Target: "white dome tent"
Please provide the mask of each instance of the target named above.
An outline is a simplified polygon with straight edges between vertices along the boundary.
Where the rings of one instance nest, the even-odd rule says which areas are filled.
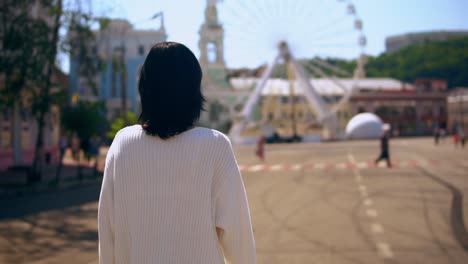
[[[376,139],[380,137],[382,133],[384,128],[384,124],[380,118],[376,115],[372,113],[360,113],[353,117],[348,123],[346,127],[346,139]]]

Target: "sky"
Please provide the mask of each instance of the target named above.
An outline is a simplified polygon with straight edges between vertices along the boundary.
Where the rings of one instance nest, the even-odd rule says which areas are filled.
[[[245,66],[254,67],[272,60],[276,52],[275,45],[281,39],[287,39],[296,57],[311,57],[318,55],[348,58],[356,58],[362,52],[372,55],[377,55],[385,51],[385,37],[411,32],[439,30],[468,30],[468,0],[298,0],[222,0],[218,5],[219,20],[223,24],[225,32],[225,58],[228,67],[233,68]],[[199,29],[204,19],[204,11],[207,0],[100,0],[93,2],[94,14],[128,19],[136,28],[146,29],[159,27],[159,20],[148,20],[155,13],[163,11],[168,40],[185,44],[198,56]],[[363,24],[362,34],[367,38],[367,46],[362,51],[356,42],[361,33],[353,29],[355,19],[361,20]],[[354,16],[347,14],[347,6],[350,1],[354,4],[356,12]],[[314,45],[317,36],[319,45]]]

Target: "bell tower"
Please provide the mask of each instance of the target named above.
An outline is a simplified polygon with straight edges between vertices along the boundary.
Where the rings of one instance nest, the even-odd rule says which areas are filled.
[[[199,42],[200,55],[199,60],[203,73],[202,85],[204,94],[207,101],[206,106],[207,111],[203,112],[200,119],[201,124],[226,132],[230,126],[231,118],[234,112],[234,106],[237,98],[236,93],[231,86],[228,80],[227,75],[226,65],[224,57],[224,29],[218,18],[218,14],[217,3],[222,0],[207,0],[207,5],[205,11],[205,19],[199,30],[200,37]]]
[[[199,44],[200,54],[200,58],[199,58],[202,68],[206,69],[209,68],[218,68],[225,69],[224,52],[224,30],[218,19],[218,13],[216,3],[218,1],[212,0],[207,0],[207,6],[205,10],[205,20],[199,31],[200,37]]]

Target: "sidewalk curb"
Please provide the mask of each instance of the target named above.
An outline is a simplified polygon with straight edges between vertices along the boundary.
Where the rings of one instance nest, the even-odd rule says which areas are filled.
[[[48,192],[60,191],[70,189],[88,186],[93,184],[102,183],[102,176],[98,176],[98,177],[90,179],[91,178],[81,180],[75,179],[71,181],[67,181],[61,182],[57,185],[55,185],[53,180],[51,181],[39,183],[30,186],[26,185],[20,186],[16,188],[6,189],[0,189],[0,199],[6,197],[26,195],[33,194],[38,194]]]

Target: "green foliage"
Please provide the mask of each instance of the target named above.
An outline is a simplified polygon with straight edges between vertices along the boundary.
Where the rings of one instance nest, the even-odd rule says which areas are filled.
[[[468,37],[445,41],[429,42],[419,45],[410,46],[397,52],[390,54],[385,53],[376,57],[370,57],[366,69],[366,73],[368,77],[388,77],[409,82],[413,82],[417,79],[422,78],[435,78],[447,80],[449,87],[453,87],[468,86]],[[320,58],[328,63],[341,69],[349,73],[348,76],[342,75],[332,71],[315,63],[313,59],[303,59],[299,60],[311,78],[320,77],[308,66],[311,64],[319,69],[329,76],[336,75],[337,77],[351,77],[357,64],[355,60],[347,60],[336,58]],[[287,72],[284,64],[278,64],[271,75],[275,78],[287,78]]]
[[[111,23],[111,19],[106,17],[99,17],[97,18],[96,18],[99,24],[99,30],[101,30],[101,31],[106,29],[109,25]]]
[[[349,76],[339,75],[337,76],[340,77],[348,77],[352,76],[357,65],[357,64],[356,60],[346,60],[338,58],[324,58],[323,60],[330,64],[339,68],[348,73],[349,73]],[[324,70],[328,71],[330,70],[326,69]]]
[[[356,66],[356,61],[354,60],[350,61],[342,59],[336,58],[316,58],[322,60],[333,66],[337,67],[350,74],[345,75],[340,74],[318,64],[314,60],[316,59],[302,59],[298,60],[307,73],[311,78],[319,78],[322,77],[312,70],[312,66],[320,69],[325,75],[330,76],[344,77],[348,77],[352,76],[352,74]],[[288,75],[286,65],[283,63],[276,65],[272,72],[272,78],[277,78],[288,79]]]
[[[52,29],[43,19],[30,16],[29,12],[34,4],[34,1],[17,0],[4,0],[0,5],[0,74],[2,82],[0,85],[0,105],[10,107],[24,95],[26,90],[37,84],[44,82],[44,65],[47,65],[49,59],[47,55],[50,53],[50,37]]]
[[[97,24],[101,24],[100,19],[94,19],[90,14],[85,13],[78,9],[79,10],[70,10],[65,13],[67,17],[65,26],[68,32],[68,36],[63,41],[62,46],[62,50],[71,54],[73,59],[78,61],[78,71],[81,77],[85,78],[86,85],[91,88],[94,94],[97,94],[97,84],[94,78],[100,69],[100,59],[96,52],[96,48],[93,44],[95,43],[95,35],[92,30],[93,25]]]
[[[106,135],[109,139],[113,139],[119,131],[123,128],[127,126],[133,125],[138,123],[138,119],[136,115],[132,112],[127,112],[126,115],[126,119],[125,121],[123,117],[119,117],[116,119],[114,121],[111,125],[110,131],[108,131]]]
[[[286,66],[284,63],[280,63],[282,64],[277,64],[274,68],[272,72],[272,78],[275,78],[288,79],[288,76]]]
[[[43,0],[39,1],[23,0],[1,0],[0,8],[0,108],[18,106],[20,110],[28,108],[33,112],[38,124],[35,154],[32,171],[40,177],[40,157],[43,146],[43,134],[45,122],[45,117],[50,110],[51,104],[64,96],[59,93],[55,95],[52,89],[52,80],[57,54],[60,48],[69,48],[67,52],[76,51],[81,61],[80,70],[91,88],[95,88],[94,79],[98,64],[89,44],[94,36],[91,30],[92,23],[98,23],[93,18],[90,11],[84,12],[80,0]],[[36,17],[31,11],[37,3],[41,3]],[[67,32],[67,38],[60,37],[62,32]],[[19,150],[21,144],[16,144],[14,148]],[[30,101],[30,105],[22,105],[26,101]],[[90,124],[84,123],[82,127],[86,128]],[[79,132],[85,134],[90,132]]]
[[[448,80],[449,87],[468,86],[468,37],[464,38],[454,39],[446,41],[429,42],[419,45],[410,46],[397,52],[390,54],[383,54],[377,57],[370,57],[366,69],[368,77],[390,77],[409,82],[412,82],[419,78],[438,78]]]
[[[107,126],[107,121],[105,115],[105,108],[104,104],[100,103],[82,102],[78,102],[76,106],[70,106],[64,109],[61,116],[62,126],[64,130],[71,134],[76,133],[80,139],[88,139],[95,135],[99,135],[103,133]]]
[[[25,106],[21,105],[21,109],[30,108],[37,118],[40,112],[48,112],[54,96],[50,91],[51,77],[49,70],[49,65],[53,64],[59,49],[66,52],[77,51],[82,62],[80,66],[86,81],[92,89],[96,89],[95,79],[98,63],[88,44],[94,40],[94,35],[91,30],[92,23],[98,23],[87,13],[80,9],[80,4],[78,0],[41,0],[41,10],[46,10],[45,15],[50,15],[45,20],[43,16],[32,17],[30,11],[36,2],[28,0],[5,0],[0,2],[0,81],[0,107],[12,107],[15,102],[22,103],[24,97],[31,98],[32,105]],[[67,32],[67,38],[54,38],[54,33],[57,28],[62,32]],[[66,9],[61,8],[65,2]]]

